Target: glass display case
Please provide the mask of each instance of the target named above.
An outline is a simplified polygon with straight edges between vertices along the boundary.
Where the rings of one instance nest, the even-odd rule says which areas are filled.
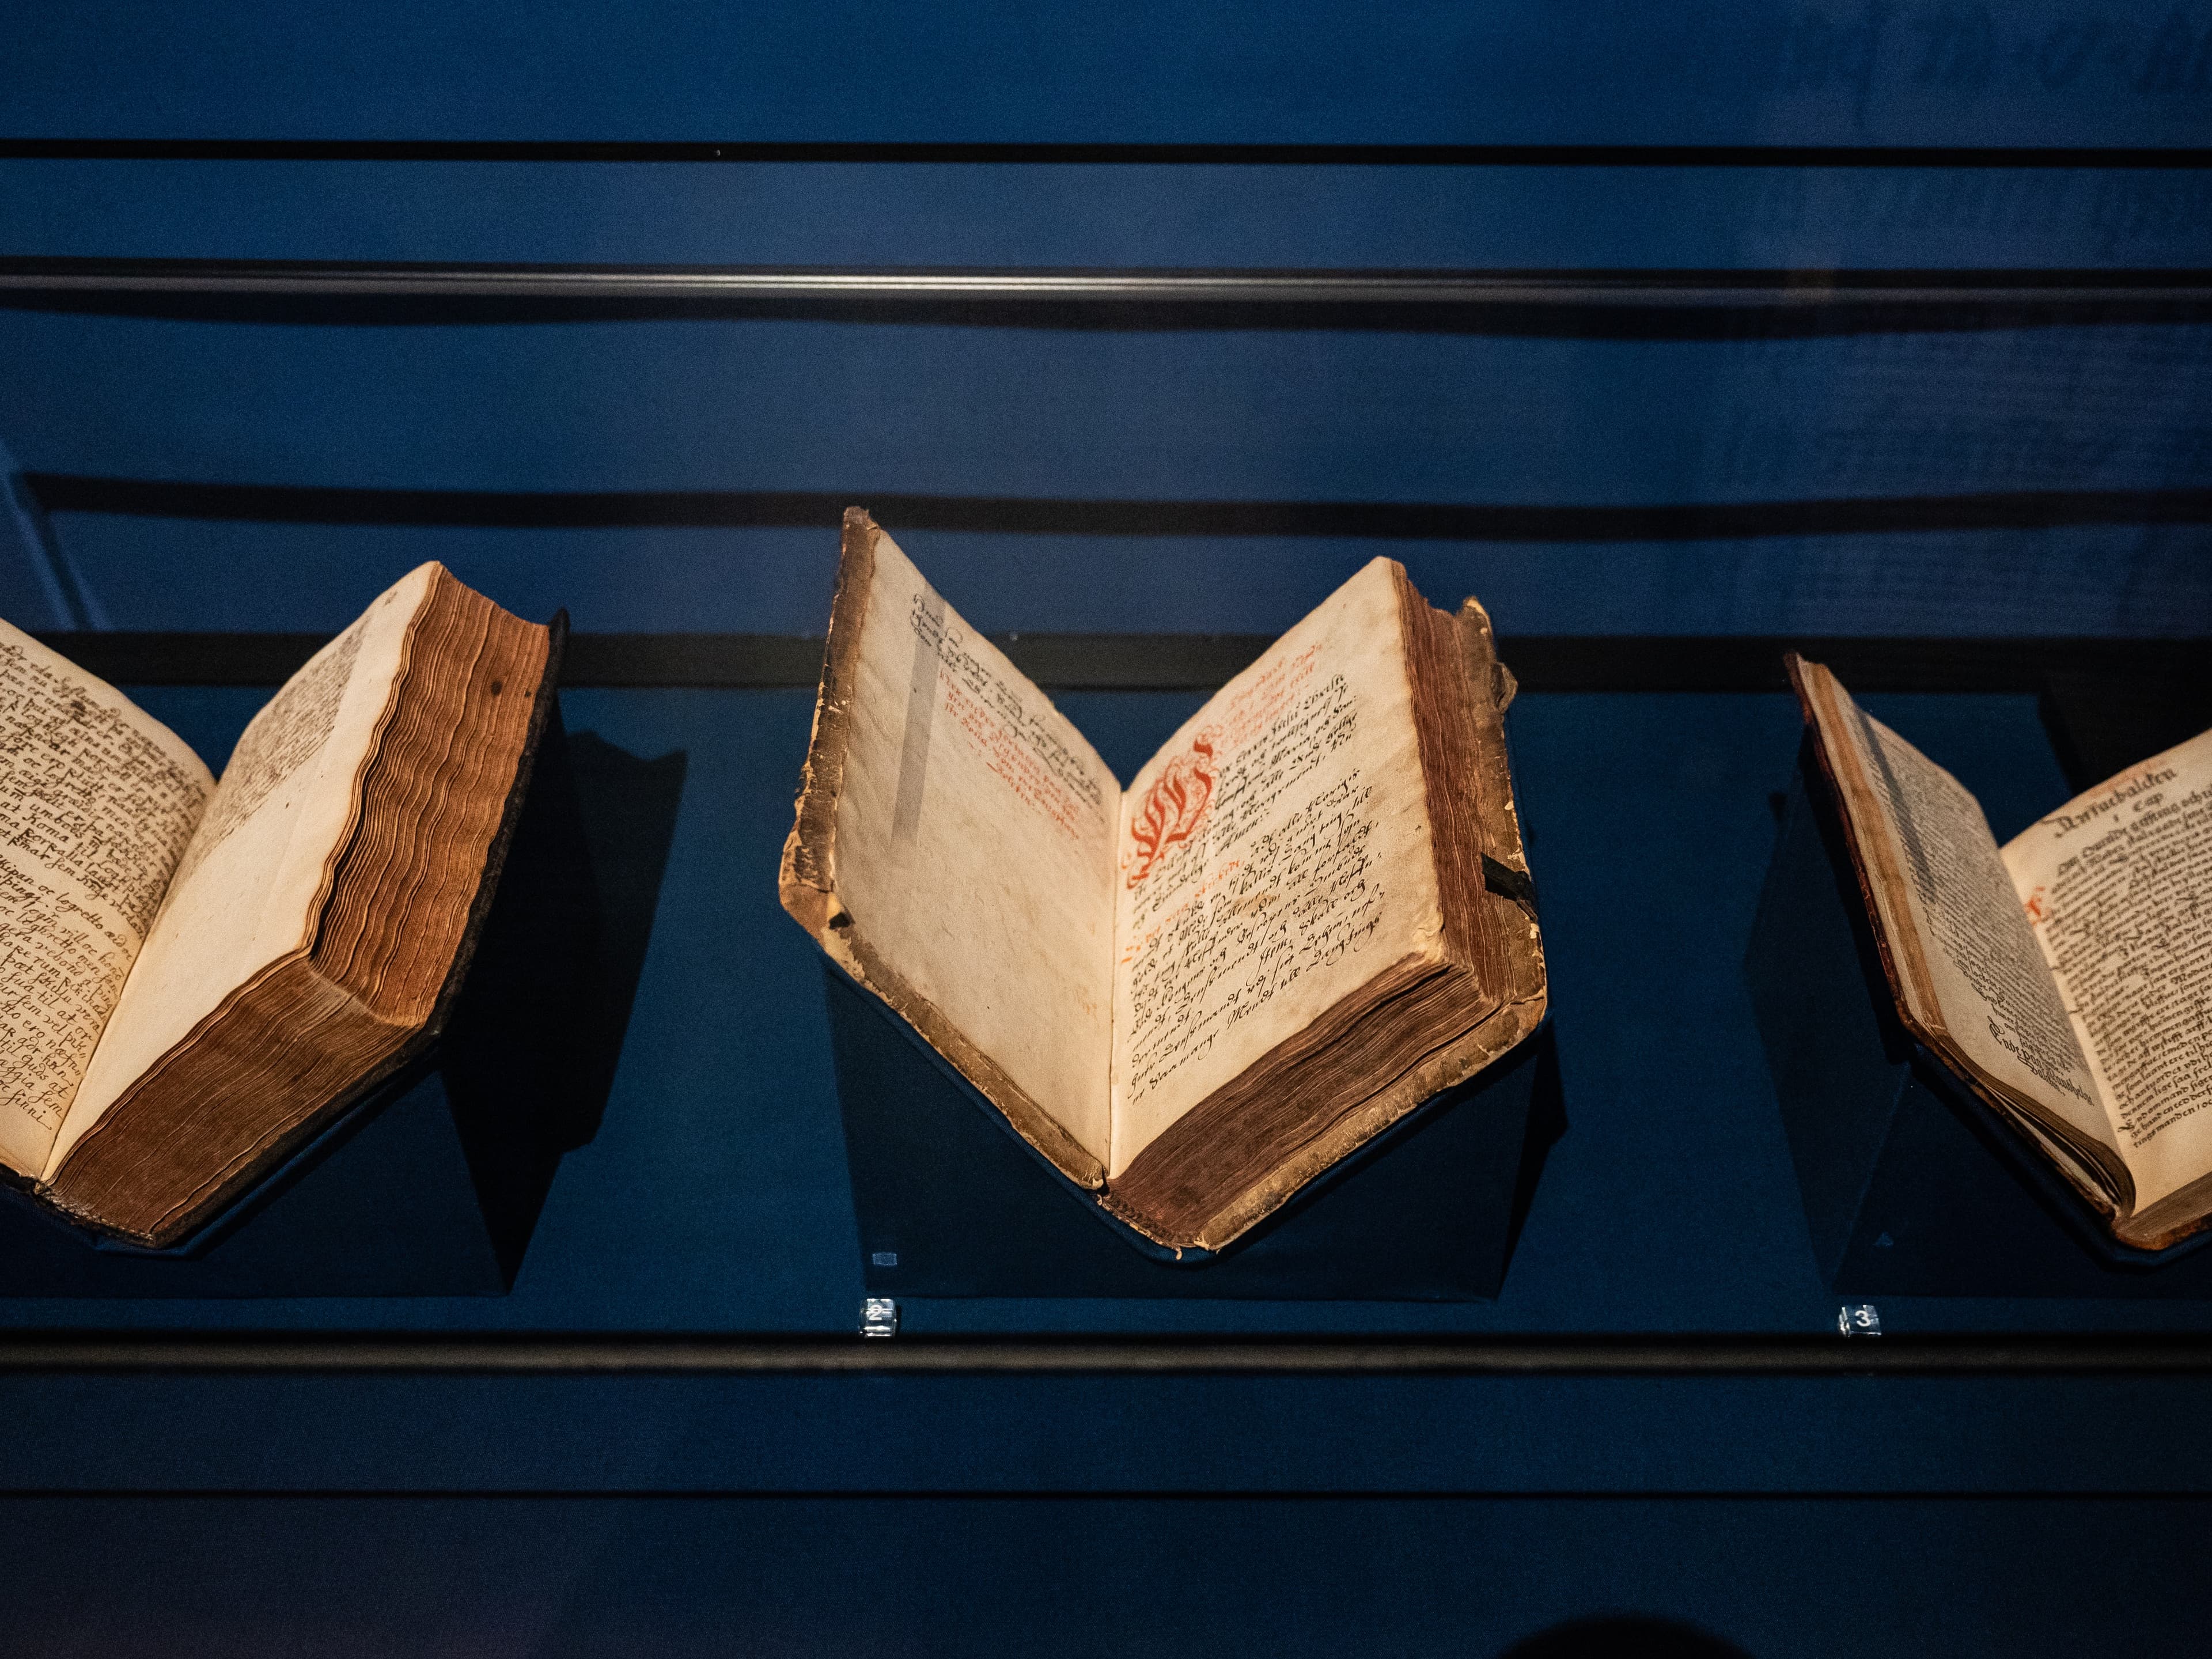
[[[1781,653],[1802,647],[1981,799],[1999,839],[2116,769],[2212,724],[2212,258],[2199,17],[1802,7],[1671,22],[1406,24],[1388,50],[1318,12],[1268,76],[1202,98],[1117,30],[1098,61],[1121,118],[1076,122],[1079,52],[1048,41],[994,122],[966,119],[998,82],[915,19],[884,23],[944,83],[817,137],[822,81],[740,64],[763,139],[719,143],[729,88],[574,67],[575,124],[495,89],[482,125],[272,65],[265,40],[191,94],[197,125],[36,88],[0,158],[0,418],[13,513],[0,526],[0,612],[118,685],[217,763],[271,688],[404,569],[433,557],[516,613],[574,623],[561,701],[609,966],[556,1167],[486,1294],[0,1296],[7,1502],[71,1527],[106,1493],[150,1553],[118,1605],[153,1605],[234,1536],[268,1589],[323,1582],[362,1627],[389,1628],[366,1586],[419,1547],[453,1622],[526,1604],[563,1631],[735,1628],[771,1601],[793,1642],[902,1629],[877,1602],[989,1601],[975,1640],[1006,1647],[1066,1615],[1063,1551],[1112,1558],[1099,1583],[1233,1651],[1285,1651],[1290,1565],[1328,1560],[1304,1630],[1351,1636],[1367,1582],[1404,1589],[1425,1550],[1528,1589],[1364,1614],[1400,1646],[1492,1651],[1548,1624],[1632,1608],[1766,1650],[1802,1622],[1872,1619],[1894,1651],[1966,1634],[1924,1609],[1983,1568],[2056,1583],[2084,1531],[2146,1631],[2190,1629],[2203,1604],[2178,1546],[2212,1478],[2199,1403],[2212,1359],[2212,1301],[2147,1291],[2160,1268],[2008,1295],[1852,1294],[1822,1271],[1745,977],[1745,958],[1801,741]],[[1370,557],[1396,557],[1433,601],[1480,597],[1520,684],[1509,731],[1551,975],[1550,1095],[1530,1118],[1502,1279],[1488,1300],[905,1293],[857,1219],[820,953],[777,907],[776,868],[807,744],[842,507],[863,504],[1127,776],[1217,687]],[[368,1505],[297,1524],[372,1540],[358,1571],[303,1566],[256,1492]],[[2031,1584],[1971,1639],[2097,1627]],[[1425,27],[1460,77],[1449,99],[1396,70]],[[604,1586],[667,1561],[684,1613]],[[1944,1504],[1999,1542],[1928,1551]],[[995,1550],[1035,1569],[1018,1595],[976,1565]],[[515,1589],[542,1530],[550,1583],[592,1590]],[[101,85],[151,84],[137,45]],[[419,1496],[402,1520],[363,1494]]]

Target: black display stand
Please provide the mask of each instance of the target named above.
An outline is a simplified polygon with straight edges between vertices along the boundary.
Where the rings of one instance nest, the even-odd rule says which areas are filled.
[[[563,1152],[592,1138],[609,1086],[644,947],[635,911],[649,918],[681,779],[587,737],[568,739],[556,708],[545,732],[491,910],[444,1033],[424,1057],[363,1098],[182,1244],[163,1252],[136,1249],[72,1226],[19,1191],[0,1191],[0,1296],[112,1297],[500,1295],[509,1289]],[[617,802],[644,857],[625,861],[586,809]]]
[[[2212,1295],[2212,1237],[2202,1235],[2156,1255],[2118,1246],[2056,1170],[1901,1025],[1825,781],[1802,750],[1745,966],[1820,1267],[1832,1290],[1850,1294],[2202,1298]]]
[[[873,1296],[964,1297],[1195,1297],[1300,1300],[1470,1301],[1496,1297],[1547,1147],[1565,1127],[1550,1026],[1494,1066],[1431,1101],[1305,1189],[1222,1254],[1178,1262],[1117,1222],[1016,1135],[1003,1116],[878,999],[825,964],[829,1012],[866,1287]]]

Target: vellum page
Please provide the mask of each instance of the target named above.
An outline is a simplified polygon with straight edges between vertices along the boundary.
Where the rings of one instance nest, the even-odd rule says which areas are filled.
[[[113,689],[0,622],[0,1159],[24,1176],[40,1171],[216,783],[189,746]]]
[[[1408,955],[1443,956],[1443,925],[1395,583],[1389,561],[1374,560],[1208,703],[1139,773],[1124,798],[1115,900],[1114,1104],[1110,1180],[1185,1112]]]
[[[2002,856],[2107,1103],[2136,1183],[2139,1212],[2212,1170],[2212,732],[2136,766],[2045,817],[2006,846]]]
[[[1955,779],[1857,706],[1826,670],[1808,663],[1802,668],[1863,855],[1879,878],[1870,884],[1911,1018],[1929,1031],[1946,1036],[1973,1069],[2005,1093],[2046,1109],[2114,1161],[2118,1147],[2098,1088],[1978,803]]]
[[[991,645],[963,623],[888,537],[877,530],[836,821],[834,887],[856,940],[1013,1082],[1094,1158],[1106,1154],[1114,834],[1120,792],[1112,774],[1075,727]]]
[[[409,628],[429,591],[435,567],[425,565],[386,592],[355,624],[315,655],[258,714],[243,733],[191,843],[47,1162],[47,1180],[78,1140],[144,1072],[256,974],[312,943],[329,872],[353,823],[359,781],[404,664]]]

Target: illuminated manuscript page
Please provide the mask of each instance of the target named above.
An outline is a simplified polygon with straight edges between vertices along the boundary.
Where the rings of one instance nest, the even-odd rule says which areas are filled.
[[[1124,798],[1113,894],[1115,907],[1113,1177],[1186,1111],[1408,955],[1443,956],[1443,925],[1395,579],[1388,560],[1372,562],[1212,699],[1139,773]]]

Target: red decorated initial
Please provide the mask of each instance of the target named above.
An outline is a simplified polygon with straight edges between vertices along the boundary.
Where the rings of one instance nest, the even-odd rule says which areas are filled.
[[[1133,889],[1146,878],[1156,863],[1176,844],[1190,839],[1199,827],[1216,785],[1212,744],[1206,735],[1195,738],[1190,750],[1172,759],[1152,785],[1130,827],[1134,849],[1126,884]]]

